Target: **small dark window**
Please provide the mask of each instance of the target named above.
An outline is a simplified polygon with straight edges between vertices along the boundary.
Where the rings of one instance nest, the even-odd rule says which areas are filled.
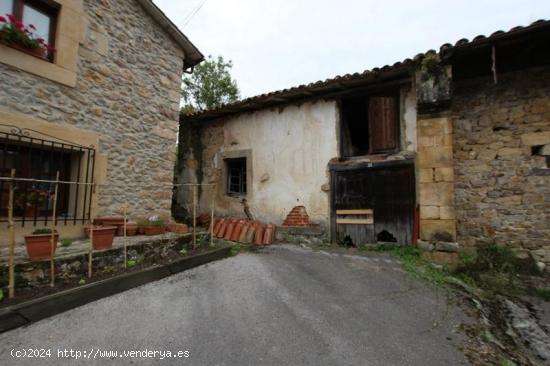
[[[57,17],[59,9],[58,5],[52,1],[48,0],[1,0],[2,3],[0,7],[1,15],[4,16],[9,14],[22,21],[25,26],[33,25],[34,29],[32,31],[35,36],[43,39],[50,47],[55,47],[55,36],[57,24]],[[48,50],[47,58],[53,62],[53,52]]]
[[[232,159],[225,159],[227,175],[226,191],[228,195],[246,195],[247,191],[247,185],[246,162],[246,158],[236,158]]]
[[[392,96],[364,96],[345,99],[341,101],[342,129],[342,156],[346,157],[359,156],[371,154],[394,152],[398,149],[399,124],[396,97]]]

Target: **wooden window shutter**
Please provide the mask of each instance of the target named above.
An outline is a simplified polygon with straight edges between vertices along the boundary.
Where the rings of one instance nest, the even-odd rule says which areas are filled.
[[[397,138],[398,126],[396,108],[396,102],[394,97],[369,97],[369,106],[368,117],[370,141],[370,152],[372,153],[388,151],[396,149],[398,145]]]

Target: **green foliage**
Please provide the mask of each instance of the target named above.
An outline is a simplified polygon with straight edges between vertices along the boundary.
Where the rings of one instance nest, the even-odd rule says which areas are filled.
[[[79,285],[83,285],[86,284],[86,280],[84,279],[80,279],[78,283]]]
[[[137,261],[135,260],[128,260],[127,263],[127,267],[130,268],[134,267],[137,263]]]
[[[209,55],[207,59],[195,67],[192,74],[184,76],[182,94],[184,102],[184,106],[182,112],[187,113],[198,110],[203,110],[212,108],[238,100],[239,96],[239,91],[236,82],[231,78],[230,71],[233,65],[231,61],[225,61],[221,55],[215,58]]]
[[[69,239],[62,239],[61,242],[61,246],[64,247],[70,247],[72,245],[73,241]]]
[[[146,219],[140,220],[138,221],[138,225],[143,227],[144,226],[153,226],[158,227],[163,226],[165,225],[165,221],[161,218],[156,219],[152,220]]]
[[[187,249],[183,248],[179,251],[181,253],[179,254],[186,255],[187,253]]]
[[[518,270],[516,258],[512,250],[508,247],[495,245],[488,245],[478,248],[476,258],[471,267],[476,271],[494,271],[502,273],[514,273]]]
[[[239,244],[235,244],[237,245],[233,245],[230,250],[230,255],[232,256],[236,256],[241,250],[241,245]]]
[[[48,228],[38,228],[40,229],[35,229],[32,233],[32,235],[39,235],[50,234],[52,233],[52,229]]]
[[[529,289],[528,292],[530,295],[535,296],[544,300],[550,302],[550,288],[531,288],[533,289]]]
[[[3,291],[4,290],[0,288],[0,303],[2,301],[4,297]]]

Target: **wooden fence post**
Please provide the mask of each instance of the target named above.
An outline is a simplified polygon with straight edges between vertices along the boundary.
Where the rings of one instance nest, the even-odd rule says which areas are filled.
[[[93,184],[91,185],[90,210],[90,218],[89,216],[90,222],[90,243],[89,247],[88,264],[88,278],[92,278],[92,271],[93,249],[93,234],[94,230],[93,221],[93,198],[95,185]]]
[[[193,233],[192,237],[193,243],[193,248],[195,251],[196,247],[196,217],[197,191],[197,187],[198,186],[194,185],[192,186],[193,190],[192,198],[193,200]]]
[[[50,245],[50,251],[51,249],[50,258],[50,287],[55,287],[55,262],[54,264],[55,248],[57,244],[55,239],[56,229],[56,214],[57,199],[58,193],[59,177],[60,173],[57,170],[56,177],[56,181],[54,191],[53,203],[52,216],[52,223]]]
[[[9,271],[8,290],[10,300],[14,297],[15,282],[14,271],[14,261],[15,239],[13,216],[14,187],[14,181],[12,180],[10,181],[9,190],[8,217],[9,245],[9,257],[8,261]],[[11,169],[11,179],[15,178],[15,169]]]
[[[211,211],[210,230],[210,244],[211,248],[213,246],[214,228],[214,212],[215,208],[216,190],[216,186],[215,183],[212,187],[212,194]]]

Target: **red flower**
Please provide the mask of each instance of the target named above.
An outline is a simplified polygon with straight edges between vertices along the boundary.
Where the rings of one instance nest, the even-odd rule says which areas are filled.
[[[16,28],[21,29],[23,27],[23,23],[20,21],[16,19],[14,22],[13,22]]]
[[[8,21],[2,16],[0,16],[0,22],[4,23]]]
[[[36,28],[33,24],[29,24],[28,27],[33,30],[36,30]]]
[[[42,38],[37,38],[36,41],[41,44],[43,45],[45,42],[46,41]]]

